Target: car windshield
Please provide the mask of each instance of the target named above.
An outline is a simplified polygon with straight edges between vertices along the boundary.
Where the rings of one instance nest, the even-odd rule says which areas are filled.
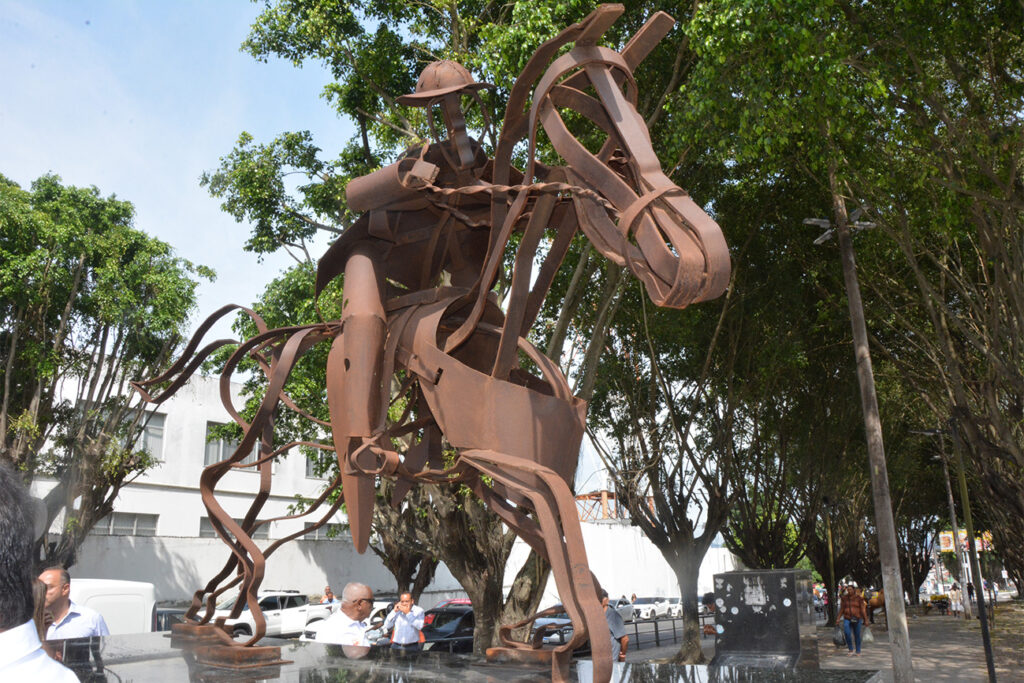
[[[656,598],[637,598],[634,602],[634,604],[652,604],[656,602]]]
[[[453,632],[463,612],[442,610],[432,614],[433,618],[424,626],[424,630],[432,630],[442,632]]]
[[[234,596],[220,603],[216,606],[216,610],[230,610],[233,608],[238,596]],[[243,607],[243,611],[247,611],[249,607],[247,603]]]

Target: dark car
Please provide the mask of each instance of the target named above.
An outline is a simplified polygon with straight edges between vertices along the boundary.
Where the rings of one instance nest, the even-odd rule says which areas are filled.
[[[572,622],[562,605],[558,604],[540,613],[544,615],[534,620],[532,637],[541,628],[544,632],[543,641],[545,645],[561,645],[567,643],[573,636]],[[590,654],[589,638],[573,651],[574,656]]]
[[[424,650],[457,653],[472,653],[473,647],[474,615],[472,605],[464,601],[447,601],[425,612],[422,632],[424,639]]]

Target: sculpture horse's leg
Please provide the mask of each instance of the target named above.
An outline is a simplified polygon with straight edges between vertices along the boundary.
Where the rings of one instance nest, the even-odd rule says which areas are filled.
[[[368,544],[375,494],[374,478],[361,473],[352,459],[363,438],[370,437],[380,428],[381,377],[386,330],[386,320],[381,297],[381,282],[377,260],[371,246],[356,246],[346,263],[341,331],[332,344],[327,363],[327,392],[334,443],[339,462],[344,496],[355,548],[360,553],[364,552]]]
[[[564,606],[573,623],[573,635],[569,642],[550,650],[552,659],[552,676],[555,681],[566,680],[571,653],[589,638],[593,657],[594,681],[609,681],[611,673],[611,643],[606,620],[598,595],[599,587],[588,565],[574,497],[564,479],[552,470],[537,463],[492,451],[468,450],[462,452],[460,461],[492,479],[495,485],[489,488],[479,483],[473,488],[483,501],[540,554],[550,562],[558,591]],[[537,518],[536,522],[513,509],[506,497],[533,509]],[[515,643],[508,640],[503,629],[503,641],[511,648],[493,648],[488,654],[497,654],[518,649]]]

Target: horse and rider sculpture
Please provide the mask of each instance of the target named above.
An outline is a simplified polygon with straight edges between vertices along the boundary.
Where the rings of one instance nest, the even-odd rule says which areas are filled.
[[[327,522],[344,501],[356,550],[364,552],[368,544],[378,476],[394,480],[392,503],[398,505],[412,486],[423,482],[464,484],[551,565],[555,582],[574,631],[568,642],[552,648],[511,638],[512,625],[501,628],[502,647],[489,649],[488,657],[550,662],[553,679],[565,680],[572,651],[590,639],[596,681],[610,680],[610,638],[598,595],[600,588],[588,565],[575,503],[570,487],[585,426],[586,402],[572,394],[562,370],[526,339],[574,236],[581,232],[599,253],[639,278],[655,305],[680,308],[721,295],[731,275],[728,250],[718,225],[663,172],[636,104],[638,88],[632,72],[675,23],[666,13],[656,13],[619,52],[596,44],[623,11],[622,5],[604,5],[538,48],[513,86],[493,160],[468,132],[462,102],[485,87],[454,61],[435,62],[424,69],[414,92],[397,100],[404,105],[426,107],[432,129],[437,108],[445,128],[431,143],[410,149],[395,163],[348,183],[347,206],[363,214],[324,254],[317,267],[316,298],[337,278],[343,277],[344,296],[340,319],[271,330],[248,308],[259,334],[239,344],[221,374],[222,401],[245,433],[234,455],[203,470],[200,490],[216,532],[232,550],[226,566],[196,594],[187,616],[192,625],[209,623],[217,597],[237,585],[236,613],[248,604],[257,625],[246,645],[255,646],[266,631],[256,596],[269,554],[304,529],[261,550],[251,541],[255,528],[272,520],[257,518],[271,488],[271,461],[299,443],[274,444],[273,421],[282,404],[329,430],[331,444],[301,442],[336,454],[340,474],[304,514],[317,513],[315,528]],[[285,381],[301,356],[319,343],[331,346],[325,366],[329,423],[302,412],[284,393]],[[202,324],[180,358],[164,375],[135,385],[147,400],[159,403],[175,393],[222,340],[198,350],[199,341],[217,319],[239,308],[227,305]],[[237,523],[219,504],[215,487],[224,474],[241,466],[258,468],[261,487],[244,519]],[[251,421],[245,421],[230,401],[230,376],[244,357],[254,357],[267,377],[267,388]],[[591,123],[606,137],[594,154],[571,134],[561,114],[566,110]],[[513,235],[518,236],[504,311],[493,291]],[[534,156],[540,129],[565,165],[541,165]],[[528,162],[523,172],[512,166],[512,152],[525,146]],[[554,235],[536,273],[534,267],[544,235]],[[401,399],[405,411],[397,420],[388,418],[388,408]],[[259,443],[257,462],[242,463]]]

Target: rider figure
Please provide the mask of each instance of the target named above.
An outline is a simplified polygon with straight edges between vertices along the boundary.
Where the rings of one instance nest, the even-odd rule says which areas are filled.
[[[397,99],[403,105],[428,107],[428,120],[434,129],[430,107],[439,104],[448,138],[410,151],[395,163],[350,182],[345,191],[350,209],[367,213],[334,244],[324,259],[344,264],[344,302],[341,318],[343,333],[335,339],[328,362],[328,392],[334,441],[342,476],[343,490],[355,547],[363,553],[368,542],[374,499],[374,478],[364,472],[374,466],[356,452],[383,428],[382,393],[388,378],[382,377],[383,352],[387,335],[387,318],[384,301],[397,292],[385,282],[394,281],[410,293],[435,287],[441,270],[448,270],[452,286],[470,286],[474,281],[487,246],[487,230],[474,230],[446,207],[431,203],[425,185],[448,188],[479,184],[488,160],[481,147],[468,134],[460,100],[463,93],[473,94],[489,85],[476,82],[462,65],[448,60],[429,63],[418,80],[415,93]],[[489,196],[460,207],[460,216],[472,211],[482,218],[489,207]],[[402,250],[414,250],[416,258],[403,258]]]

